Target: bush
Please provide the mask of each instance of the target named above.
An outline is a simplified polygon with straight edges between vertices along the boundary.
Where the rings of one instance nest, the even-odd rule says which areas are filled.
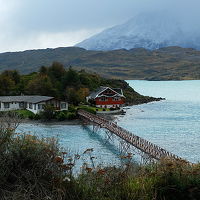
[[[1,199],[32,199],[36,200],[45,199],[48,197],[48,199],[61,199],[62,195],[59,193],[58,188],[62,188],[60,184],[64,175],[64,171],[60,168],[61,163],[56,160],[61,155],[58,147],[56,139],[38,139],[37,137],[29,135],[20,135],[16,136],[12,131],[1,130],[1,135],[4,139],[4,143],[1,143],[0,148],[0,161],[1,165],[0,170],[0,193]]]
[[[96,112],[93,108],[85,106],[82,106],[79,108],[93,114],[96,114]]]
[[[28,116],[29,119],[32,120],[33,120],[35,116],[34,112],[33,114]]]
[[[56,119],[60,121],[66,120],[67,118],[67,113],[63,111],[56,113]]]
[[[35,120],[40,120],[41,118],[41,116],[39,114],[35,114],[33,118]]]
[[[75,117],[77,117],[75,113],[68,112],[66,117],[67,117],[68,120],[72,120],[77,118]]]
[[[76,108],[72,105],[70,105],[68,109],[69,112],[71,112],[75,113],[76,112]]]
[[[40,115],[43,120],[50,120],[55,118],[55,108],[53,106],[49,105],[45,105],[44,107],[44,111],[41,112]]]

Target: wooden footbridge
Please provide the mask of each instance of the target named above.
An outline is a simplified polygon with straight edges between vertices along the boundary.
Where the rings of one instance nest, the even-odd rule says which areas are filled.
[[[94,125],[101,127],[99,128],[104,128],[108,130],[108,131],[116,136],[122,140],[126,146],[127,147],[133,146],[134,147],[142,153],[142,155],[145,155],[145,157],[151,160],[159,160],[162,158],[168,157],[172,159],[179,159],[184,161],[183,159],[172,153],[138,136],[124,129],[116,124],[97,115],[92,114],[83,110],[78,110],[78,115],[83,118],[83,119],[88,121]]]

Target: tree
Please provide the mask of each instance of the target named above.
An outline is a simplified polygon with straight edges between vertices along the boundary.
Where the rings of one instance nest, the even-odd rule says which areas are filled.
[[[15,82],[7,76],[5,76],[1,75],[0,78],[0,95],[8,95],[12,94],[15,84]]]
[[[50,66],[52,67],[49,67],[48,72],[49,70],[49,75],[52,79],[61,80],[64,75],[65,75],[66,71],[64,67],[61,63],[57,62],[52,62],[54,63]]]
[[[79,98],[80,102],[85,102],[86,101],[86,97],[89,96],[89,89],[87,88],[80,88],[77,92],[77,93],[79,97],[78,100]]]
[[[80,97],[76,89],[71,87],[72,88],[67,88],[66,92],[67,96],[67,98],[68,102],[72,104],[77,105],[80,103]]]
[[[48,73],[48,68],[44,66],[41,66],[39,70],[39,73],[43,75],[47,75]]]
[[[5,76],[9,78],[13,81],[14,81],[16,85],[17,84],[20,82],[20,75],[18,71],[16,70],[7,70],[3,72],[2,75],[3,76]]]
[[[78,87],[80,84],[80,80],[78,72],[72,69],[72,68],[71,66],[63,78],[63,85],[66,89],[67,86],[74,86]]]
[[[38,76],[30,81],[29,82],[26,88],[26,92],[29,94],[41,95],[50,96],[57,96],[57,92],[55,88],[54,88],[52,83],[50,79],[47,75],[38,75]]]

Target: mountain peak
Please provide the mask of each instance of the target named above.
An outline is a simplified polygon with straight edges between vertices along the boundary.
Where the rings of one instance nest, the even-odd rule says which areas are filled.
[[[200,49],[196,42],[198,38],[191,38],[191,34],[189,35],[182,29],[181,25],[177,19],[168,13],[163,11],[164,12],[152,12],[144,13],[140,14],[124,23],[105,30],[102,32],[76,45],[77,46],[82,47],[88,50],[109,50],[122,49],[143,48],[152,50],[157,49],[164,47],[171,46],[178,46],[190,48],[195,48]]]

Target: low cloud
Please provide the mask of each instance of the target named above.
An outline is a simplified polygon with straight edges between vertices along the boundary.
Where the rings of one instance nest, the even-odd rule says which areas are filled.
[[[18,36],[17,39],[13,36],[8,34],[4,36],[0,36],[1,45],[0,48],[0,52],[19,51],[21,51],[29,49],[39,49],[48,48],[65,47],[72,46],[77,43],[83,40],[87,37],[91,37],[94,33],[97,33],[101,30],[97,29],[95,30],[80,30],[76,31],[56,32],[34,32],[23,37]]]
[[[0,12],[1,16],[0,21],[0,52],[21,50],[37,48],[43,48],[65,46],[71,46],[106,28],[122,23],[140,13],[150,11],[156,12],[162,10],[178,19],[186,31],[200,33],[199,23],[198,20],[200,16],[199,8],[200,4],[200,0],[125,0],[127,1],[121,0],[72,0],[8,0],[10,1],[0,0]]]

